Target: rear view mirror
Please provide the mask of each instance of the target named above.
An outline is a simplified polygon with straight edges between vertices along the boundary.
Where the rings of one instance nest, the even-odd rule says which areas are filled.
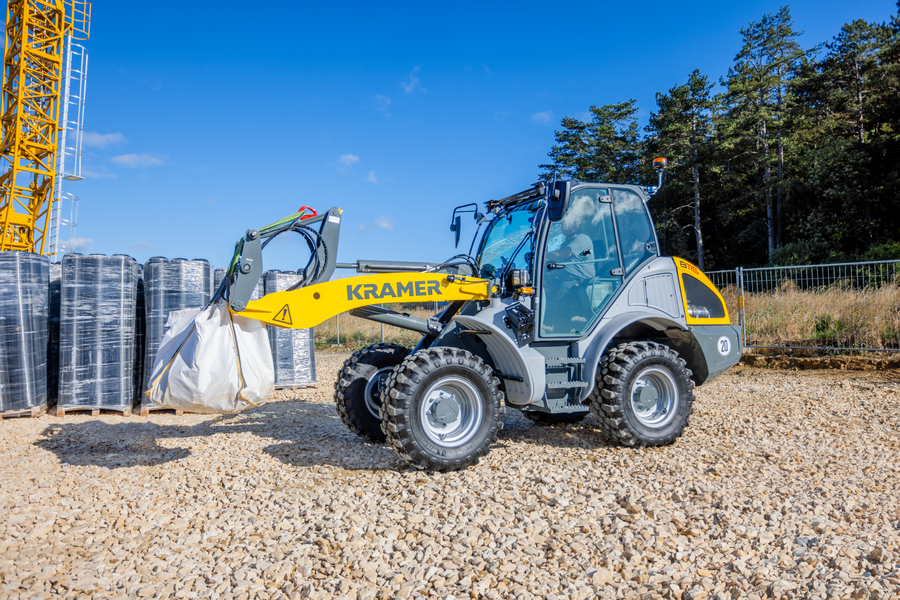
[[[455,232],[455,247],[459,247],[458,246],[460,240],[461,226],[461,216],[456,216],[450,228],[451,231]]]
[[[568,206],[571,187],[571,181],[557,181],[550,190],[548,206],[548,217],[551,222],[555,222],[562,219]]]

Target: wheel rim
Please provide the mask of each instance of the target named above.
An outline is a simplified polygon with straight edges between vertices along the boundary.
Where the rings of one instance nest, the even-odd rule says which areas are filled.
[[[478,391],[469,381],[460,377],[446,377],[437,381],[426,390],[419,411],[419,415],[425,435],[433,442],[444,447],[459,447],[474,437],[482,421],[484,409]]]
[[[365,404],[368,411],[377,418],[381,419],[380,411],[382,404],[382,397],[385,387],[385,383],[394,367],[385,367],[378,370],[368,378],[364,392]]]
[[[677,411],[679,399],[677,386],[673,376],[668,370],[658,367],[649,367],[640,372],[632,384],[629,396],[632,410],[639,422],[646,427],[657,428],[663,427],[673,420]]]

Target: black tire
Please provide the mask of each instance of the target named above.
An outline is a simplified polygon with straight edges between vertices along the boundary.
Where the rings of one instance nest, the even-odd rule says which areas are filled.
[[[371,442],[382,442],[386,439],[381,428],[380,405],[385,383],[392,369],[402,362],[409,353],[409,349],[400,345],[388,343],[377,343],[365,347],[353,353],[342,365],[335,383],[335,401],[338,412],[342,420],[352,432]]]
[[[437,347],[418,351],[408,356],[389,377],[382,410],[383,418],[382,427],[388,442],[402,458],[415,468],[433,471],[445,471],[461,469],[478,462],[489,450],[499,431],[502,394],[492,369],[477,356],[459,348]]]
[[[564,424],[573,424],[581,421],[590,413],[589,409],[584,411],[576,412],[555,414],[535,411],[522,411],[525,417],[537,424],[545,425]]]
[[[666,445],[675,441],[687,426],[694,399],[691,372],[676,352],[667,346],[652,342],[632,342],[620,344],[606,351],[598,368],[597,383],[589,398],[590,408],[598,426],[609,441],[626,446],[641,447]]]

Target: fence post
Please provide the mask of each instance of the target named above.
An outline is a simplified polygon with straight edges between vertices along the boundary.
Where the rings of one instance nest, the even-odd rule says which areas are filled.
[[[739,293],[739,313],[742,351],[746,346],[746,329],[745,296],[743,271],[743,267],[737,267],[736,270],[737,285]]]

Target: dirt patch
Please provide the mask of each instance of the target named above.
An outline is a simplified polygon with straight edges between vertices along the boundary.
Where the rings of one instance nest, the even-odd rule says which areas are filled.
[[[886,356],[873,357],[869,356],[836,356],[814,357],[776,356],[766,356],[755,354],[745,354],[741,360],[741,365],[762,368],[797,370],[813,370],[824,369],[848,371],[874,371],[900,368],[900,352]]]

